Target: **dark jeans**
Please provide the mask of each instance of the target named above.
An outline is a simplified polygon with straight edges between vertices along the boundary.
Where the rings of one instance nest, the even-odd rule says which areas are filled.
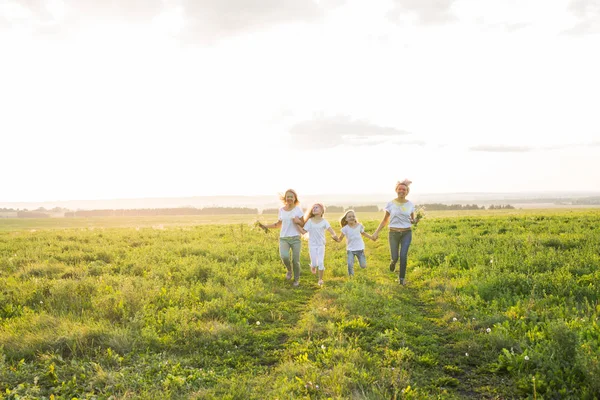
[[[412,230],[407,230],[409,231],[397,232],[389,231],[389,241],[391,257],[391,264],[395,265],[398,261],[398,258],[400,258],[400,264],[399,279],[404,279],[406,274],[407,260],[407,256],[409,248],[412,238]]]

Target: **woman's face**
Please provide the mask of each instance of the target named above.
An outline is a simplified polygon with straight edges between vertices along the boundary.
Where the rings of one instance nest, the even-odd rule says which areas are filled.
[[[396,188],[396,191],[399,197],[404,197],[406,196],[408,192],[408,188],[404,185],[403,184],[399,184]]]
[[[294,204],[296,200],[295,195],[291,192],[286,192],[285,197],[286,204],[290,205]]]

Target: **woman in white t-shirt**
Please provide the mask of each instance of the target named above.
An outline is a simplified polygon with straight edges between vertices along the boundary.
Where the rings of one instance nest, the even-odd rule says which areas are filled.
[[[365,247],[362,235],[372,240],[375,240],[373,236],[365,232],[363,225],[358,222],[354,210],[348,210],[341,219],[340,223],[342,227],[339,242],[345,237],[347,237],[347,256],[348,276],[354,276],[354,262],[357,257],[361,268],[366,268],[366,259],[364,251]]]
[[[388,203],[385,208],[385,216],[374,233],[374,238],[377,239],[380,232],[389,221],[389,239],[391,258],[389,269],[393,272],[399,259],[400,262],[399,283],[405,286],[406,282],[405,278],[407,263],[407,255],[412,239],[412,226],[415,222],[415,205],[406,198],[410,190],[409,187],[412,182],[406,179],[396,184],[396,188],[397,198]]]
[[[297,194],[293,189],[288,189],[283,196],[279,197],[285,205],[279,209],[277,222],[265,225],[259,222],[259,226],[264,229],[275,228],[281,228],[280,233],[279,245],[280,257],[287,270],[286,279],[290,280],[294,276],[293,286],[299,286],[300,268],[300,252],[301,248],[300,231],[301,227],[294,222],[294,218],[303,218],[303,211],[299,206],[299,202]]]
[[[325,246],[326,240],[325,231],[329,232],[334,240],[339,241],[338,237],[328,221],[323,218],[325,208],[321,203],[316,203],[308,210],[304,218],[305,222],[303,228],[299,229],[303,234],[308,233],[309,237],[309,251],[311,263],[311,270],[313,274],[318,271],[318,286],[323,285],[324,264]]]

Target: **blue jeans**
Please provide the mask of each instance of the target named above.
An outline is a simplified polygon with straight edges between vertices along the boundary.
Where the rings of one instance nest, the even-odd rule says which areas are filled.
[[[300,257],[301,243],[300,236],[292,236],[290,237],[280,237],[279,250],[281,259],[288,271],[292,271],[292,265],[293,267],[293,271],[294,281],[298,281],[300,276]],[[290,252],[292,256],[290,263]]]
[[[355,257],[358,258],[359,264],[361,268],[366,268],[366,258],[364,252],[364,250],[358,250],[354,251],[347,251],[347,259],[348,271],[348,275],[353,276],[354,274],[354,265]]]
[[[412,230],[407,230],[409,231],[397,232],[389,231],[389,241],[391,256],[391,261],[390,265],[395,265],[400,258],[400,264],[399,279],[405,279],[407,263],[407,256],[408,252],[412,239]]]

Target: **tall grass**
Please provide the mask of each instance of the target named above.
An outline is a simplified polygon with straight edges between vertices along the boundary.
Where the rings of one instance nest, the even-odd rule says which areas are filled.
[[[227,398],[231,399],[300,398],[599,398],[600,331],[598,327],[600,266],[599,211],[542,213],[514,212],[496,215],[430,216],[416,227],[409,256],[408,287],[398,286],[396,276],[388,271],[387,238],[367,243],[368,269],[356,271],[354,279],[347,277],[344,244],[327,243],[325,285],[319,288],[308,266],[308,252],[303,249],[301,286],[295,289],[284,278],[284,269],[278,258],[277,233],[256,231],[247,223],[208,225],[171,224],[122,227],[78,227],[55,226],[51,229],[0,229],[0,398],[9,398]],[[368,231],[373,231],[379,221],[362,219]]]

